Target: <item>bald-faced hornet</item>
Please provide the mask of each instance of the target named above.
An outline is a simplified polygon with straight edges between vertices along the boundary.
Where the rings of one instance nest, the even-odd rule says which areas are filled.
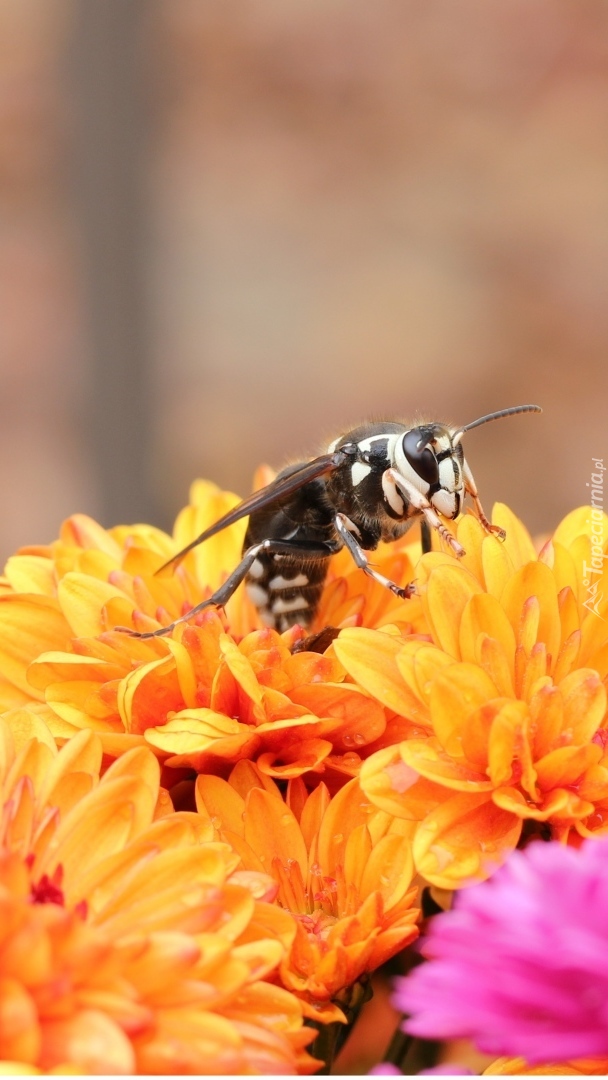
[[[492,413],[456,430],[435,421],[411,427],[395,422],[368,423],[334,440],[326,453],[308,462],[288,466],[268,485],[252,494],[190,543],[156,572],[176,567],[191,549],[248,515],[249,519],[241,561],[217,592],[166,627],[142,633],[120,627],[133,636],[146,639],[170,633],[177,625],[188,621],[208,606],[223,607],[243,580],[263,624],[283,632],[295,623],[307,628],[318,606],[331,555],[346,546],[357,567],[401,598],[406,599],[415,591],[411,583],[403,587],[380,574],[371,566],[365,552],[375,550],[380,541],[392,541],[402,536],[417,518],[435,531],[459,558],[465,551],[440,518],[456,519],[467,493],[472,499],[479,520],[486,531],[504,539],[504,531],[489,522],[481,506],[475,483],[460,444],[464,433],[486,422],[519,413],[543,411],[537,405],[523,405]]]

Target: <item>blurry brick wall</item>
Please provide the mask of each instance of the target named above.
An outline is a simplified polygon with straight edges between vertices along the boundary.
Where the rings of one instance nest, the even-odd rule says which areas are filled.
[[[149,464],[169,519],[186,498],[189,479],[201,473],[246,493],[255,462],[309,453],[364,416],[432,416],[465,423],[485,411],[531,400],[544,405],[545,416],[513,419],[470,434],[466,450],[486,504],[503,497],[540,530],[585,498],[591,458],[606,449],[608,307],[608,7],[604,0],[355,0],[152,0],[149,25],[150,89],[156,114],[153,169],[146,181],[152,202],[150,278],[153,318],[150,376],[156,395],[156,446]],[[0,497],[2,501],[2,554],[22,542],[50,539],[67,512],[99,506],[83,436],[87,414],[87,344],[82,322],[77,246],[63,176],[70,107],[62,74],[72,15],[68,0],[0,0]]]
[[[79,505],[95,512],[97,504],[83,438],[85,424],[86,355],[80,333],[80,298],[69,205],[65,193],[64,147],[68,104],[62,96],[59,74],[61,58],[69,33],[69,5],[62,0],[0,0],[0,552],[5,557],[20,543],[48,541],[54,537],[60,520]]]

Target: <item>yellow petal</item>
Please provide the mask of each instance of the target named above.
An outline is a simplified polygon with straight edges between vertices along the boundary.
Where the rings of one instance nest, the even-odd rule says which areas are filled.
[[[492,515],[492,522],[504,529],[506,536],[504,543],[504,547],[511,559],[513,566],[517,569],[532,561],[536,561],[536,551],[529,533],[523,524],[506,504],[498,502],[494,505]]]
[[[435,643],[450,656],[460,660],[459,627],[463,612],[471,597],[482,591],[482,587],[473,575],[460,566],[451,564],[437,567],[430,575],[426,592],[423,597],[423,605]]]
[[[49,596],[54,596],[56,592],[56,577],[54,565],[51,559],[45,557],[32,555],[16,555],[8,559],[4,572],[13,589],[18,593],[39,594]]]
[[[344,629],[333,643],[335,654],[340,662],[359,685],[384,705],[403,716],[408,716],[411,702],[411,696],[406,687],[397,665],[396,659],[402,647],[402,642],[383,632],[358,628]]]
[[[501,605],[495,597],[487,594],[475,594],[463,610],[459,633],[460,641],[460,652],[463,660],[480,663],[478,639],[482,634],[498,642],[508,665],[512,669],[516,644],[514,631]]]
[[[146,742],[172,755],[171,765],[190,764],[192,768],[202,769],[204,762],[216,758],[226,758],[233,761],[255,754],[260,744],[260,740],[254,729],[231,718],[207,709],[181,711],[164,725],[148,728],[145,732]]]
[[[40,654],[50,650],[64,648],[71,635],[70,628],[55,599],[39,596],[19,596],[5,595],[0,598],[0,672],[20,690],[28,694],[29,698],[41,700],[43,695],[36,693],[28,683],[27,674],[28,667]]]
[[[65,617],[74,635],[82,637],[94,637],[108,629],[103,614],[104,605],[116,597],[124,599],[124,592],[110,584],[77,572],[68,572],[58,585],[58,598]]]
[[[561,630],[555,580],[549,568],[542,563],[534,562],[522,567],[507,584],[502,597],[502,604],[518,641],[528,648],[536,641],[544,643],[549,654],[554,658],[559,653]],[[532,642],[522,639],[522,619],[525,615],[526,605],[530,598],[536,598],[538,602],[538,626]]]
[[[506,544],[500,542],[495,536],[485,536],[482,545],[483,578],[488,593],[500,600],[507,584],[512,577],[515,571],[514,563]]]

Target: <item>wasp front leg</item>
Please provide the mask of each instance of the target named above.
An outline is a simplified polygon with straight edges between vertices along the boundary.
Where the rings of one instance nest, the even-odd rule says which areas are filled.
[[[447,542],[456,556],[461,557],[466,553],[462,546],[450,532],[440,518],[426,497],[394,468],[389,468],[383,475],[383,486],[392,484],[397,492],[401,492],[406,498],[409,504],[421,513],[430,527],[437,531],[441,538]]]
[[[371,566],[365,553],[352,533],[353,524],[343,513],[336,513],[334,520],[335,526],[339,536],[352,557],[357,567],[361,569],[370,577],[402,599],[410,598],[416,591],[412,582],[405,587],[400,586],[377,571]]]
[[[484,529],[488,533],[496,536],[499,540],[504,541],[506,534],[504,529],[497,525],[492,524],[484,513],[479,497],[478,492],[473,476],[465,460],[463,463],[463,477],[465,486],[465,490],[471,497],[475,506],[478,518]]]
[[[222,585],[209,597],[194,607],[185,614],[166,626],[154,631],[140,632],[119,625],[116,629],[133,637],[141,639],[149,639],[168,635],[179,625],[190,621],[199,613],[208,607],[224,607],[252,568],[259,556],[264,555],[285,556],[324,559],[329,558],[336,548],[332,544],[319,542],[295,542],[267,539],[248,548],[239,564]]]

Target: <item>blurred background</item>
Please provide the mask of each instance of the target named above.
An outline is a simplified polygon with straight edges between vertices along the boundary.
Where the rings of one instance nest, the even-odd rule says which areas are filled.
[[[0,0],[0,557],[22,545],[53,540],[65,515],[87,511],[107,525],[144,519],[168,528],[194,477],[203,475],[245,496],[256,464],[314,455],[342,431],[366,418],[435,418],[463,424],[488,411],[524,402],[540,402],[544,416],[518,417],[469,433],[465,448],[485,505],[503,498],[537,531],[550,529],[567,510],[586,501],[592,458],[607,453],[608,237],[608,4],[603,0],[212,0]]]

